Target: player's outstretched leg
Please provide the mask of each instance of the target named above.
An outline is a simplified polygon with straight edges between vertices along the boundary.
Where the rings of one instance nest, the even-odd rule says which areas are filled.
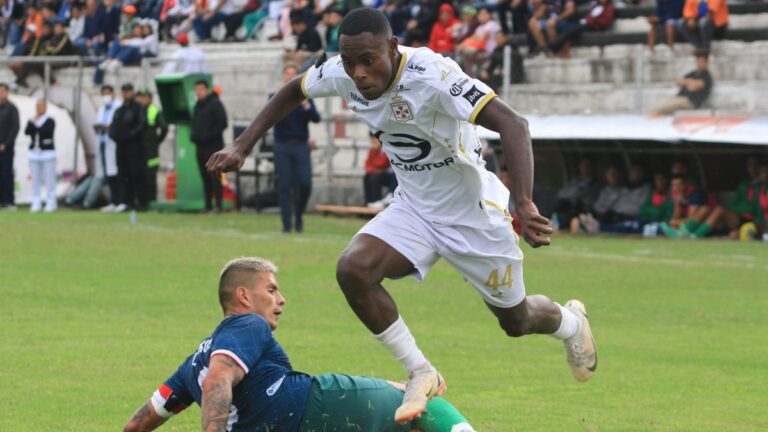
[[[399,315],[394,301],[381,284],[384,277],[395,278],[406,276],[414,271],[413,264],[385,242],[371,235],[362,234],[355,237],[339,259],[337,266],[337,280],[349,304],[358,317],[390,353],[404,366],[409,376],[403,403],[397,411],[395,417],[398,422],[407,422],[423,413],[430,398],[440,394],[445,390],[444,380],[419,349],[412,334],[403,320]]]
[[[511,308],[504,308],[488,305],[489,309],[496,315],[500,325],[509,336],[516,337],[532,334],[549,334],[555,338],[563,341],[566,350],[568,363],[575,378],[582,382],[589,380],[593,375],[597,367],[597,352],[584,305],[579,300],[570,300],[564,307],[541,295],[529,295],[519,304]]]
[[[427,413],[411,423],[412,431],[427,432],[476,432],[469,422],[454,406],[444,399],[437,397],[429,401],[427,405]]]

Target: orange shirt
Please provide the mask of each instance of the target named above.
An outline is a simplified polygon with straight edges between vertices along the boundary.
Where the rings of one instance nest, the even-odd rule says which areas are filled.
[[[729,12],[726,0],[708,0],[707,2],[710,13],[712,13],[712,21],[717,28],[728,24],[729,18]],[[698,17],[699,6],[702,0],[686,0],[683,11],[683,17],[687,19],[694,19]]]

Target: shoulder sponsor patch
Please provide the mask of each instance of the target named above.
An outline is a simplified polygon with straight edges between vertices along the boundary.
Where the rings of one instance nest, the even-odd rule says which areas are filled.
[[[474,84],[469,91],[462,96],[473,106],[487,94],[481,91]]]
[[[422,66],[415,64],[412,63],[407,66],[407,69],[414,72],[421,73],[425,72],[426,70],[426,68]]]
[[[450,94],[455,97],[460,95],[463,90],[463,84],[464,86],[470,80],[466,78],[464,79],[456,82],[451,86],[450,90]]]

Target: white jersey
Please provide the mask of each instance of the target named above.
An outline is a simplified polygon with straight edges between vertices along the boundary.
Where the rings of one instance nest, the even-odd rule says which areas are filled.
[[[484,82],[468,77],[455,62],[435,53],[427,48],[410,48],[400,46],[402,57],[392,86],[376,100],[366,100],[359,94],[353,80],[345,73],[340,56],[332,57],[317,67],[311,67],[304,75],[301,85],[304,95],[311,98],[338,95],[380,139],[394,169],[399,183],[396,193],[410,204],[425,220],[439,224],[468,226],[480,229],[489,229],[510,223],[507,208],[509,192],[495,175],[485,169],[481,146],[474,123],[478,114],[496,95]]]

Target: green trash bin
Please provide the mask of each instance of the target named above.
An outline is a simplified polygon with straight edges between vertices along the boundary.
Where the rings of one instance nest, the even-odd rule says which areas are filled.
[[[195,83],[201,80],[206,80],[212,89],[212,78],[210,74],[196,73],[194,74],[164,74],[155,76],[155,82],[162,109],[167,123],[176,125],[175,160],[175,167],[177,179],[176,201],[152,202],[152,208],[160,210],[194,211],[204,209],[204,195],[202,181],[196,159],[196,148],[190,137],[194,106],[196,102]]]

